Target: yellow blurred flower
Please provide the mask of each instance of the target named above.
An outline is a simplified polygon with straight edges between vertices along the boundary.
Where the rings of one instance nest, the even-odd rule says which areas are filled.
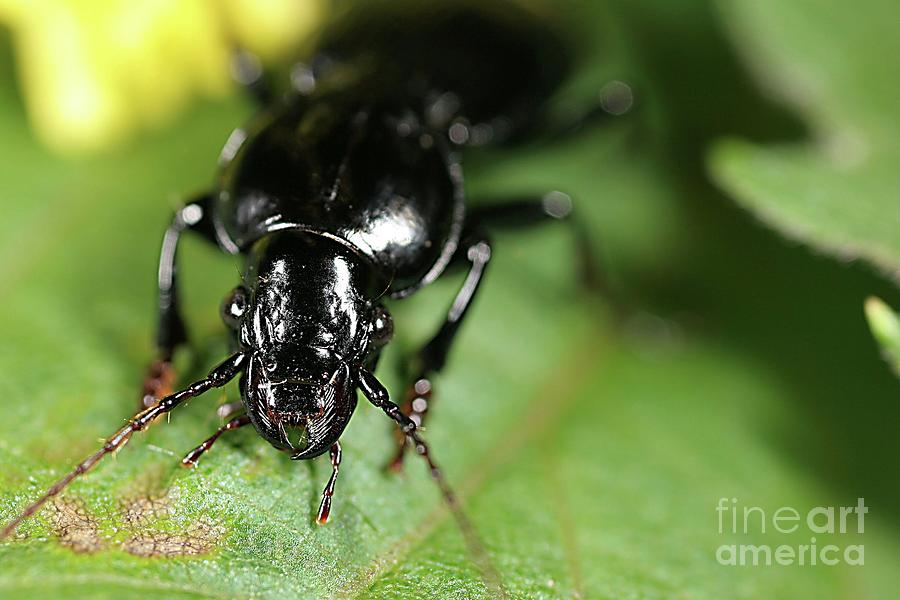
[[[103,149],[141,129],[165,122],[195,95],[215,96],[225,94],[232,85],[229,68],[232,47],[236,44],[269,61],[284,56],[323,21],[327,0],[0,0],[0,21],[10,26],[21,85],[29,115],[39,136],[54,149],[70,153]]]

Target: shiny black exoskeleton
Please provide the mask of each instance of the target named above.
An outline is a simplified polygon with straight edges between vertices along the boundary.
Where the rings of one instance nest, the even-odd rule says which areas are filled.
[[[470,264],[470,275],[441,331],[417,359],[416,384],[431,389],[427,377],[442,366],[453,335],[475,292],[491,252],[485,234],[487,210],[467,215],[458,151],[465,146],[513,139],[537,123],[543,102],[567,68],[563,49],[534,18],[521,13],[454,6],[412,10],[399,20],[372,12],[340,23],[326,36],[312,66],[293,70],[304,89],[272,103],[254,122],[232,134],[222,156],[217,188],[185,209],[195,214],[189,227],[209,234],[223,250],[248,257],[244,282],[225,303],[226,323],[234,329],[238,350],[248,356],[240,387],[248,419],[268,442],[299,459],[313,458],[335,446],[356,405],[356,388],[381,390],[371,375],[381,347],[391,338],[391,318],[382,300],[405,297],[438,278],[452,264]],[[174,247],[163,268],[163,324],[174,323],[160,341],[164,349],[184,339],[176,305],[165,301],[174,286]],[[554,195],[531,207],[532,212],[560,217],[567,209],[564,196]],[[428,398],[416,394],[404,411],[420,424]],[[528,211],[528,207],[508,206],[506,211]],[[416,398],[422,410],[411,409]]]
[[[251,423],[270,444],[300,460],[330,452],[333,473],[324,491],[317,521],[327,521],[341,454],[339,440],[357,405],[357,389],[400,425],[399,451],[392,465],[399,467],[407,437],[426,459],[448,498],[452,498],[418,432],[431,399],[431,376],[443,366],[455,334],[472,301],[492,254],[487,234],[494,225],[535,223],[568,215],[568,198],[558,192],[467,209],[459,157],[466,146],[510,142],[542,131],[544,101],[562,79],[569,64],[565,49],[538,18],[511,8],[427,4],[395,13],[382,4],[377,10],[338,22],[325,36],[312,63],[292,69],[293,89],[284,94],[268,90],[262,77],[244,77],[266,104],[257,118],[231,135],[220,158],[220,172],[215,187],[178,211],[164,239],[159,270],[159,356],[145,385],[144,409],[3,531],[4,536],[74,479],[180,403],[239,376],[242,405],[232,419],[183,459],[190,466],[225,432]],[[221,312],[233,334],[236,351],[205,378],[174,394],[165,394],[173,379],[170,359],[187,338],[179,307],[175,260],[181,233],[196,232],[227,252],[247,258],[241,284],[227,296]],[[410,360],[410,383],[400,408],[373,374],[381,349],[391,338],[394,326],[384,301],[408,297],[455,266],[467,266],[468,274],[435,336]]]

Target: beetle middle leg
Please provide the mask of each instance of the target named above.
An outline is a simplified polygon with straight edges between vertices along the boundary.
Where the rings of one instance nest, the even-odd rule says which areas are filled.
[[[499,199],[487,204],[477,205],[469,209],[469,220],[486,231],[518,230],[542,225],[558,221],[564,223],[569,229],[574,239],[579,279],[582,285],[589,290],[603,294],[617,310],[623,310],[622,300],[610,284],[594,250],[590,235],[583,221],[573,217],[572,201],[569,195],[559,191],[551,191],[541,195],[525,195]]]
[[[183,232],[188,230],[197,232],[215,244],[215,235],[208,216],[211,200],[209,196],[202,196],[186,204],[176,212],[171,223],[164,236],[160,256],[158,275],[158,304],[157,357],[150,367],[144,381],[141,403],[144,407],[152,406],[158,399],[171,393],[175,378],[175,373],[172,366],[172,358],[176,349],[187,341],[187,332],[180,309],[176,259],[178,245]]]
[[[464,257],[470,265],[467,277],[455,298],[440,329],[432,338],[413,358],[411,371],[418,374],[407,388],[401,411],[419,427],[423,424],[432,396],[432,375],[443,368],[453,341],[479,287],[491,256],[491,247],[486,237],[481,234],[471,234],[464,238],[468,241],[458,252],[458,256]],[[398,470],[402,467],[403,459],[407,445],[407,436],[399,430],[396,434],[398,448],[395,456],[389,465],[391,469]]]
[[[411,372],[418,374],[408,386],[400,410],[420,427],[432,402],[432,385],[431,376],[443,367],[459,326],[475,294],[490,256],[490,248],[483,235],[474,237],[470,234],[469,239],[478,240],[463,246],[462,254],[471,262],[470,271],[449,312],[446,320],[439,331],[413,359]],[[570,219],[572,204],[569,196],[555,190],[543,195],[514,197],[469,209],[466,231],[484,231],[525,228],[561,220],[570,225],[576,238],[582,280],[588,288],[605,288],[585,233],[579,222]],[[404,434],[396,432],[398,451],[388,466],[395,471],[401,469],[408,441]]]

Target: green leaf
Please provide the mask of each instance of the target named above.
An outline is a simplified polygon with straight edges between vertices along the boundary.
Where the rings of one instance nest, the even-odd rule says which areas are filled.
[[[685,201],[699,196],[658,155],[632,147],[631,125],[588,132],[561,145],[472,156],[469,185],[473,196],[563,188],[577,200],[577,209],[621,286],[636,297],[622,319],[578,286],[571,236],[561,227],[495,236],[496,261],[443,376],[426,434],[513,597],[827,597],[884,595],[898,586],[897,486],[882,462],[897,448],[886,384],[854,326],[833,320],[839,344],[821,333],[824,314],[845,314],[846,300],[868,284],[830,273],[820,302],[797,316],[794,284],[823,267],[763,240],[707,209],[717,198],[701,188],[705,220],[699,229]],[[411,458],[402,477],[381,470],[391,452],[391,425],[363,401],[343,439],[345,457],[328,527],[311,523],[329,468],[327,460],[293,463],[245,428],[222,440],[193,472],[177,468],[180,457],[219,425],[214,406],[237,396],[234,388],[190,402],[70,488],[61,503],[21,527],[21,537],[0,544],[0,596],[13,598],[480,597],[486,592],[463,541],[421,464]],[[115,429],[136,407],[137,385],[152,354],[155,262],[161,231],[179,195],[208,185],[218,148],[250,109],[241,103],[201,106],[176,127],[111,156],[80,163],[60,163],[33,144],[8,90],[0,92],[0,197],[6,218],[0,220],[2,415],[0,419],[0,521],[6,521]],[[722,544],[809,545],[810,531],[719,533],[715,510],[720,498],[734,498],[772,513],[781,506],[854,505],[861,494],[873,503],[865,534],[816,534],[819,545],[866,543],[866,566],[725,567],[715,560]],[[180,257],[195,351],[180,358],[182,383],[205,372],[226,350],[217,304],[237,278],[233,261],[194,240]],[[402,387],[394,368],[437,325],[459,278],[436,284],[393,308],[399,333],[378,373],[394,391]],[[623,23],[591,13],[584,20],[605,41],[623,35]],[[639,64],[598,69],[574,86],[601,80]],[[858,394],[870,401],[847,420],[847,404]],[[749,267],[766,259],[775,265],[761,276]],[[732,239],[753,241],[730,253]]]
[[[866,317],[873,335],[883,349],[883,355],[898,375],[900,375],[900,318],[897,313],[881,300],[875,297],[870,297],[865,304]]]
[[[789,104],[802,116],[809,130],[809,139],[795,144],[762,145],[739,139],[724,140],[714,148],[710,158],[711,173],[720,186],[758,217],[785,234],[844,259],[864,258],[898,281],[900,277],[900,114],[897,110],[900,97],[897,75],[900,65],[900,24],[896,17],[896,4],[887,0],[874,0],[861,5],[833,0],[804,0],[795,2],[719,0],[722,18],[749,68],[770,94]]]

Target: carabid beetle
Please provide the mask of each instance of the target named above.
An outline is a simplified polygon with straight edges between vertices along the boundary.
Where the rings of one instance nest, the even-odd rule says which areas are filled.
[[[488,233],[494,225],[529,224],[566,217],[570,208],[567,196],[559,193],[467,208],[459,153],[466,147],[528,138],[543,128],[546,99],[562,80],[570,63],[567,49],[537,17],[510,8],[426,4],[421,7],[406,5],[400,15],[386,6],[341,21],[324,35],[315,60],[292,69],[292,91],[277,95],[245,59],[240,75],[265,106],[249,126],[234,130],[222,153],[215,187],[178,210],[163,239],[159,271],[159,356],[145,382],[145,408],[1,531],[3,538],[77,477],[126,444],[132,436],[185,401],[239,377],[243,410],[183,459],[191,466],[223,433],[250,424],[272,445],[295,459],[311,459],[329,451],[333,472],[323,493],[316,521],[327,522],[341,458],[340,437],[357,406],[357,390],[399,425],[398,452],[392,465],[399,466],[408,439],[425,459],[451,506],[454,498],[418,432],[428,409],[433,375],[443,367],[458,330],[478,290],[491,257]],[[234,340],[234,353],[200,380],[175,393],[164,393],[173,380],[172,353],[188,340],[179,305],[176,256],[181,235],[192,231],[230,254],[246,257],[242,282],[226,296],[221,315]],[[394,403],[373,373],[382,349],[393,336],[392,318],[384,302],[411,296],[458,265],[469,271],[435,336],[412,358],[412,376],[402,407]]]

